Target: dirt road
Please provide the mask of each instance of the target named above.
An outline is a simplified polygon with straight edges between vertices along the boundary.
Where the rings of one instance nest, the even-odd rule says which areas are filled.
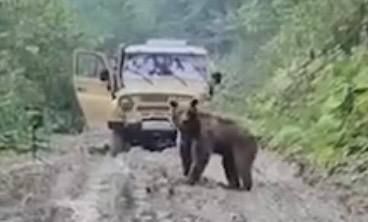
[[[100,147],[106,142],[107,134],[104,130],[95,130],[78,137],[58,137],[54,145],[58,152],[47,158],[47,163],[20,163],[2,168],[0,190],[0,221],[13,222],[100,222],[137,221],[188,222],[192,221],[225,222],[229,221],[266,222],[338,222],[342,221],[357,222],[368,222],[367,215],[349,215],[343,206],[338,202],[333,193],[313,189],[294,176],[293,168],[277,159],[273,154],[261,151],[256,161],[254,190],[248,193],[226,190],[218,184],[225,181],[219,157],[213,156],[200,184],[192,187],[184,184],[176,148],[159,153],[151,153],[135,147],[130,153],[122,154],[114,159],[108,156],[98,155],[90,155],[86,149],[95,146]]]

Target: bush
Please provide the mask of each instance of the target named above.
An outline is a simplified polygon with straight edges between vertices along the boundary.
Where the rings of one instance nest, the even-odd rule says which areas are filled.
[[[12,143],[23,143],[28,140],[30,123],[29,106],[41,111],[41,115],[48,119],[47,116],[54,116],[59,119],[64,119],[69,121],[61,121],[60,125],[64,126],[65,132],[81,127],[80,114],[72,87],[71,77],[72,73],[71,66],[72,51],[78,45],[82,43],[82,36],[77,32],[73,24],[73,15],[64,1],[52,0],[40,0],[28,1],[23,0],[19,1],[1,1],[0,6],[0,106],[0,133],[1,137],[0,146],[5,147],[3,137],[11,137]],[[43,128],[50,129],[50,122],[44,122]]]

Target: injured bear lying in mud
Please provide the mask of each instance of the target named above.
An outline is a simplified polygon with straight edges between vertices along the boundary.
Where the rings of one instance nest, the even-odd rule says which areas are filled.
[[[229,119],[201,111],[197,108],[198,100],[194,99],[189,104],[179,105],[177,101],[170,101],[171,113],[172,120],[180,133],[180,141],[179,146],[184,176],[188,176],[188,183],[192,185],[198,182],[208,163],[212,153],[218,154],[222,156],[222,163],[229,187],[235,189],[240,189],[244,188],[249,191],[252,189],[252,169],[257,153],[258,147],[255,136],[237,126],[235,122]]]

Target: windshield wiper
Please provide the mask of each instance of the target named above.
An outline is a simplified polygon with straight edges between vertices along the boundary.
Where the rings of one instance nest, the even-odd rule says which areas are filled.
[[[173,71],[169,70],[166,72],[161,71],[158,75],[161,76],[168,77],[166,76],[171,76],[178,80],[180,82],[184,85],[186,86],[188,85],[186,81],[182,78],[175,74],[174,73]]]
[[[152,85],[154,85],[154,83],[151,79],[140,73],[134,70],[128,69],[130,71],[136,74],[144,79],[144,80]]]
[[[204,81],[206,81],[206,77],[204,73],[201,72],[200,68],[199,68],[195,66],[193,66],[194,68],[199,74]]]
[[[184,85],[187,86],[188,85],[186,81],[182,78],[178,76],[173,73],[172,72],[172,76]]]

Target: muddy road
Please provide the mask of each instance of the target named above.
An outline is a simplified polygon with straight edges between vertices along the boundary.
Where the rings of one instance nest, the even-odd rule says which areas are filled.
[[[225,190],[219,183],[226,182],[218,156],[213,156],[200,184],[192,187],[184,184],[181,172],[179,157],[175,148],[159,153],[151,153],[135,147],[130,153],[122,154],[115,158],[98,154],[92,155],[87,151],[94,147],[102,147],[108,137],[107,131],[101,130],[94,130],[77,137],[59,135],[53,144],[55,152],[51,156],[43,157],[46,162],[23,162],[9,164],[2,162],[0,174],[0,221],[15,222],[129,222],[137,221],[188,222],[194,221],[215,222],[237,221],[242,222],[340,222],[344,221],[359,222],[368,221],[367,216],[349,214],[333,193],[313,189],[294,176],[295,170],[268,152],[261,151],[255,163],[255,184],[252,192],[244,192]]]

